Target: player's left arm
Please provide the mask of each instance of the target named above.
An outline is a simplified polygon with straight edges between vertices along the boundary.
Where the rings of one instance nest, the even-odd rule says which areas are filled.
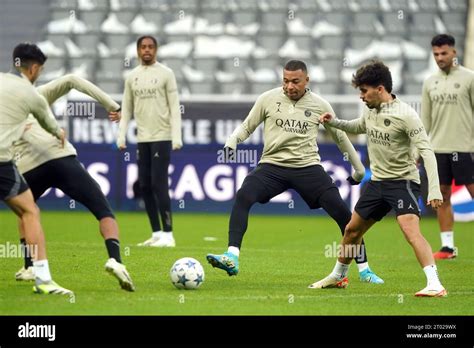
[[[171,71],[166,84],[166,94],[170,115],[171,134],[172,140],[172,150],[178,150],[183,146],[182,142],[181,125],[181,115],[179,102],[177,82],[174,73]]]
[[[89,81],[73,74],[69,74],[64,76],[63,76],[37,88],[38,93],[44,96],[50,105],[54,103],[58,99],[68,93],[73,89],[75,89],[89,96],[98,102],[109,112],[117,112],[120,108],[119,104],[113,100],[110,96],[101,89]]]
[[[432,206],[432,208],[437,209],[442,203],[442,196],[440,190],[439,179],[438,175],[436,158],[425,129],[418,115],[414,111],[406,117],[405,126],[405,131],[410,141],[416,148],[423,159],[428,179],[428,204]]]
[[[266,111],[265,107],[266,99],[266,92],[258,97],[256,101],[245,120],[238,126],[228,138],[225,143],[224,148],[229,148],[233,150],[237,150],[237,145],[245,141],[256,129],[264,120],[266,116]]]

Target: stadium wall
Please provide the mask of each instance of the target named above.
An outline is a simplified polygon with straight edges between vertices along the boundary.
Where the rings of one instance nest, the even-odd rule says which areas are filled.
[[[241,96],[237,99],[233,98],[196,96],[192,98],[183,98],[181,108],[183,116],[182,129],[184,147],[179,151],[173,152],[169,171],[170,193],[174,211],[218,213],[228,213],[231,209],[235,194],[249,171],[253,169],[260,158],[263,145],[262,130],[260,126],[244,144],[238,147],[241,151],[235,163],[222,163],[221,150],[228,136],[241,122],[252,106],[256,96]],[[133,119],[130,124],[127,139],[128,149],[124,152],[119,152],[115,145],[116,134],[118,125],[109,121],[105,110],[99,105],[89,99],[63,99],[54,104],[53,108],[62,126],[66,128],[69,140],[77,149],[79,159],[99,184],[115,210],[130,211],[139,211],[144,208],[136,185],[137,177],[136,154],[136,126]],[[318,137],[319,149],[323,165],[340,189],[341,195],[348,205],[353,208],[360,194],[361,186],[350,186],[345,179],[352,173],[350,163],[345,160],[332,140],[327,141],[323,129]],[[266,205],[256,205],[252,210],[257,213],[276,214],[313,214],[295,192],[291,191],[282,194]],[[66,197],[58,189],[51,189],[38,201],[41,209],[56,210],[83,209],[80,205]],[[473,220],[474,207],[461,188],[456,188],[454,197],[459,220]],[[337,108],[344,106],[356,117],[362,104],[352,96],[330,96],[326,98]],[[351,138],[367,169],[369,168],[364,136]],[[418,110],[419,96],[403,96],[402,98]],[[426,197],[426,183],[423,181],[423,197]],[[371,176],[368,169],[365,181]],[[432,214],[431,210],[425,209],[424,213]],[[322,209],[315,212],[323,215]],[[425,207],[421,199],[420,206]]]

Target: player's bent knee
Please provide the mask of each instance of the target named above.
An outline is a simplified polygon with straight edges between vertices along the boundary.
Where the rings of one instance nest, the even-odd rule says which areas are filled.
[[[245,188],[242,188],[237,191],[236,198],[236,202],[237,202],[244,205],[252,205],[257,202],[257,197],[255,193],[250,190]]]
[[[22,213],[22,218],[27,217],[38,219],[40,219],[40,210],[38,206],[34,203],[32,204],[24,205]]]
[[[362,229],[356,228],[358,227],[353,225],[349,224],[348,224],[345,229],[344,232],[344,236],[352,240],[353,239],[358,239],[363,233]]]

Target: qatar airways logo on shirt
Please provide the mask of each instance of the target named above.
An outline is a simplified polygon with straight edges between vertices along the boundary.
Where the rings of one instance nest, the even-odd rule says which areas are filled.
[[[385,132],[381,132],[373,129],[367,128],[367,135],[371,143],[390,147],[390,134]]]
[[[292,119],[288,119],[284,120],[278,118],[275,122],[277,126],[281,128],[286,132],[302,134],[306,134],[308,130],[309,123],[304,121],[304,122],[298,120]]]
[[[456,93],[440,93],[438,94],[433,94],[431,98],[432,102],[449,105],[449,104],[453,105],[457,105],[458,99],[458,94]]]
[[[134,96],[137,97],[144,99],[145,98],[156,98],[156,97],[158,93],[158,89],[156,88],[143,88],[139,89],[135,89],[134,92]]]

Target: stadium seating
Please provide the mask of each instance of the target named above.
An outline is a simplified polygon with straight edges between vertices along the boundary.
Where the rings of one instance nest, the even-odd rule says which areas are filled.
[[[47,80],[63,71],[79,73],[97,83],[120,93],[123,87],[123,72],[133,67],[129,61],[135,57],[135,41],[138,36],[149,33],[157,37],[159,44],[158,58],[174,70],[181,93],[258,93],[279,83],[279,72],[285,61],[292,58],[301,58],[320,70],[317,77],[310,76],[314,86],[323,87],[326,94],[346,92],[350,87],[341,75],[348,74],[367,59],[379,57],[401,65],[400,74],[393,79],[401,81],[399,93],[418,94],[421,82],[413,74],[427,69],[431,58],[429,54],[431,37],[437,33],[445,31],[456,36],[461,63],[465,31],[467,0],[399,0],[395,2],[386,0],[268,0],[264,1],[242,0],[222,1],[202,0],[52,0],[49,23],[45,27],[43,47],[51,57],[43,81]]]

